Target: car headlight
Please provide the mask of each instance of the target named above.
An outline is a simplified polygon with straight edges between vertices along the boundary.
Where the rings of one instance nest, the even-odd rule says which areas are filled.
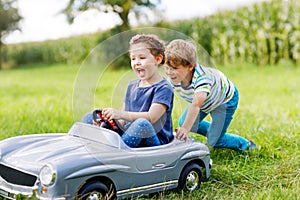
[[[46,165],[42,167],[40,171],[39,177],[42,184],[47,186],[51,185],[55,182],[56,176],[56,172],[51,165]]]

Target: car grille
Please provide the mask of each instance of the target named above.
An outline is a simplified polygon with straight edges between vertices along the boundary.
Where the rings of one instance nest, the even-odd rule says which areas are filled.
[[[34,186],[34,185],[36,181],[37,177],[33,175],[19,171],[10,167],[0,164],[0,176],[9,183],[25,186]]]

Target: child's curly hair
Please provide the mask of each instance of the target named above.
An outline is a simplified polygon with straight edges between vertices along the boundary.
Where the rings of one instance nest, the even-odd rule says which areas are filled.
[[[138,34],[134,36],[133,36],[129,42],[130,46],[131,49],[132,45],[142,43],[147,45],[149,50],[152,55],[156,57],[156,56],[161,55],[163,56],[162,62],[160,63],[161,65],[165,63],[165,43],[161,40],[155,35],[145,34]]]

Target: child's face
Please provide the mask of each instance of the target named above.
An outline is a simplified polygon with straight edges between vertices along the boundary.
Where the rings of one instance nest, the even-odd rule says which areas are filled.
[[[131,66],[140,79],[144,79],[147,80],[151,78],[155,73],[158,73],[158,68],[159,60],[152,55],[145,44],[140,43],[131,46],[130,54]]]
[[[189,85],[190,82],[193,74],[193,65],[187,66],[179,65],[177,66],[167,66],[165,67],[165,71],[166,75],[170,78],[173,84],[178,84],[182,83],[184,85]]]

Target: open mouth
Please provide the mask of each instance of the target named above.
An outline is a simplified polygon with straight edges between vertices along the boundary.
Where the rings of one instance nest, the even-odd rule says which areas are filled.
[[[175,77],[171,77],[169,78],[173,81],[176,81],[177,78]]]
[[[145,70],[143,69],[136,69],[137,74],[142,77],[143,76],[145,76]]]
[[[176,78],[178,77],[170,77],[171,80],[173,84],[179,84],[181,82]]]

